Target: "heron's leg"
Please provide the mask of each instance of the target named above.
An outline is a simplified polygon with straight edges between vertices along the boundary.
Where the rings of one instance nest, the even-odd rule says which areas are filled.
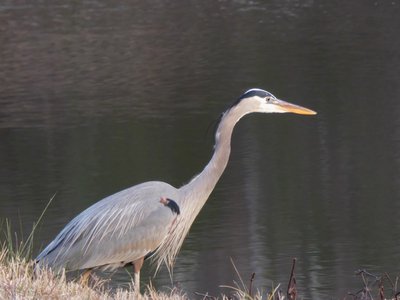
[[[139,259],[134,261],[132,264],[133,264],[134,274],[134,288],[136,292],[140,294],[140,271],[143,265],[144,259],[144,257],[143,257]]]
[[[80,282],[82,285],[86,285],[88,284],[88,280],[92,270],[90,267],[90,269],[86,269],[82,274],[81,277]]]

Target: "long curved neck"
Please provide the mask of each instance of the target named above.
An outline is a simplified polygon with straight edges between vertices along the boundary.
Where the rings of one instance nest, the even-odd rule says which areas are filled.
[[[224,113],[216,132],[215,139],[215,151],[210,161],[203,170],[202,172],[195,177],[186,185],[181,187],[182,192],[185,194],[190,194],[190,198],[199,204],[200,208],[208,198],[226,167],[229,159],[231,148],[231,138],[233,129],[235,125],[248,111],[243,110],[240,106],[237,106]]]
[[[231,146],[230,145],[233,128],[238,121],[246,114],[257,110],[248,103],[244,106],[243,101],[227,111],[223,115],[215,136],[216,140],[214,153],[211,159],[202,172],[195,177],[187,184],[183,186],[179,189],[181,196],[178,200],[181,212],[179,220],[175,229],[174,233],[169,236],[158,249],[156,257],[158,268],[164,261],[167,266],[171,267],[178,252],[194,220],[207,200],[227,165],[229,158]]]

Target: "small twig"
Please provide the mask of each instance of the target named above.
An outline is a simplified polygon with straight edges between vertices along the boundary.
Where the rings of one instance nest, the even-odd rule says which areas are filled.
[[[387,272],[385,272],[383,276],[384,277],[389,281],[392,287],[393,290],[395,288],[395,284],[394,283]]]
[[[375,279],[375,283],[381,280],[381,277],[380,277],[369,272],[365,270],[359,270],[354,274],[359,275],[361,275],[362,280],[364,284],[364,289],[362,290],[363,291],[368,295],[370,299],[373,299],[373,297],[371,293],[371,289],[369,286],[369,282],[367,278],[365,277],[367,276],[371,277]],[[361,291],[358,292],[359,294]]]
[[[379,284],[379,290],[380,300],[385,300],[384,291],[384,286],[382,280],[381,280]]]
[[[399,278],[397,275],[396,277],[393,289],[393,294],[395,294],[395,300],[397,300],[397,296],[400,296],[400,292],[397,292],[397,289]]]
[[[376,280],[378,280],[382,277],[376,275],[369,272],[364,269],[360,270],[362,269],[359,270],[355,272],[356,275],[360,275],[363,276],[363,274],[368,275],[366,276],[372,277]]]
[[[255,273],[252,273],[250,280],[249,289],[249,294],[251,298],[252,296],[252,287],[255,276]]]
[[[293,258],[291,273],[288,285],[287,294],[289,300],[296,300],[297,293],[296,286],[296,281],[294,271],[295,270],[296,258]]]

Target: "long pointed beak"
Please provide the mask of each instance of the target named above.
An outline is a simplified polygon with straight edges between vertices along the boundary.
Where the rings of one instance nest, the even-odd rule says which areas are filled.
[[[292,104],[288,102],[281,100],[276,100],[275,105],[285,112],[296,113],[294,114],[311,115],[315,115],[318,113],[312,110],[298,105]]]

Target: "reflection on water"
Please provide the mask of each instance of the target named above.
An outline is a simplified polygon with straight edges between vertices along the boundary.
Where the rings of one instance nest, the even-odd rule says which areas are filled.
[[[219,184],[196,221],[178,258],[173,279],[190,292],[203,290],[218,295],[221,284],[231,284],[235,277],[231,257],[245,279],[256,272],[256,286],[266,289],[273,283],[287,283],[292,257],[298,257],[297,274],[298,287],[304,298],[321,299],[328,295],[340,297],[361,287],[360,280],[353,275],[354,269],[365,268],[377,273],[386,271],[398,275],[400,267],[400,222],[395,212],[399,211],[399,73],[399,3],[353,1],[349,3],[317,3],[313,1],[278,1],[267,4],[259,1],[164,1],[124,3],[93,1],[82,3],[44,2],[36,4],[7,2],[0,5],[0,139],[0,190],[2,195],[0,215],[11,219],[16,226],[21,222],[26,233],[51,196],[57,191],[56,199],[48,211],[36,243],[38,252],[72,217],[102,197],[137,183],[154,179],[164,180],[176,186],[186,182],[205,165],[211,155],[212,137],[207,128],[229,102],[251,87],[264,87],[278,96],[317,110],[319,114],[312,118],[290,115],[257,115],[244,118],[234,131],[231,161]],[[156,277],[156,284],[170,286],[169,276],[165,270]],[[125,283],[129,278],[123,270],[113,276],[114,282]],[[147,266],[143,278],[148,278],[154,272]]]

